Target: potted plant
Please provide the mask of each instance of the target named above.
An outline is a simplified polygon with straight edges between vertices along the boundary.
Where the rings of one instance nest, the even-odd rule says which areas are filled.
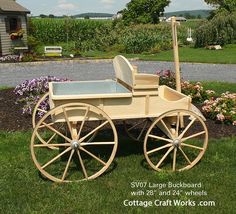
[[[22,29],[21,29],[17,30],[17,31],[10,34],[10,36],[11,40],[15,40],[23,38],[24,30]]]

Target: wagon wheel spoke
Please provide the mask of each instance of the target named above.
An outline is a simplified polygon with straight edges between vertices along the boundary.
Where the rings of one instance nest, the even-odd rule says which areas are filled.
[[[128,131],[130,131],[140,125],[144,122],[145,122],[145,119],[141,121],[134,124],[134,125],[129,128],[128,127]]]
[[[46,125],[43,125],[39,126],[39,128],[45,128],[46,126]],[[48,123],[47,125],[51,125],[50,126],[55,124],[53,123]]]
[[[80,139],[79,138],[79,143],[83,142],[85,139],[100,129],[105,126],[108,122],[109,121],[106,121],[104,122],[96,128]]]
[[[48,144],[53,140],[53,139],[56,135],[56,133],[54,133],[50,139],[45,143]]]
[[[42,166],[42,170],[43,169],[55,161],[59,158],[66,153],[71,150],[71,147],[68,148],[52,159]]]
[[[84,142],[79,145],[83,146],[87,146],[100,145],[114,145],[115,144],[114,140],[113,142],[90,142],[88,143]]]
[[[177,147],[174,148],[173,159],[173,166],[172,170],[175,171],[176,171],[176,157],[177,151]]]
[[[189,164],[191,165],[192,162],[190,160],[186,154],[180,146],[179,149]]]
[[[181,139],[184,135],[186,133],[196,120],[196,118],[192,119],[191,121],[180,135],[179,138]]]
[[[160,121],[163,126],[169,135],[171,139],[172,138],[173,139],[172,133],[171,133],[169,128],[167,126],[165,122],[161,119]]]
[[[72,145],[68,143],[62,143],[60,144],[35,144],[34,147],[68,147]]]
[[[84,117],[81,123],[79,131],[77,136],[77,140],[78,140],[81,134],[81,132],[83,128],[85,122],[89,111],[89,107],[87,107]]]
[[[156,166],[156,168],[160,168],[159,167],[166,158],[171,151],[172,151],[174,147],[170,147],[163,157],[161,159]]]
[[[45,126],[46,127],[57,134],[65,139],[66,141],[71,142],[71,139],[70,139],[61,133],[50,125],[45,123],[44,121],[43,123]]]
[[[151,150],[147,152],[148,155],[163,149],[166,148],[167,148],[169,147],[173,145],[171,144],[166,144],[166,145],[159,147],[155,149]]]
[[[39,145],[48,146],[49,144],[53,139],[56,135],[56,134],[55,132],[47,142],[38,135],[38,139],[44,144],[36,144]],[[52,145],[51,143],[50,145]],[[36,145],[35,144],[35,146],[36,146]]]
[[[62,177],[61,179],[63,182],[65,178],[70,164],[71,160],[75,150],[72,150],[71,152],[67,163]]]
[[[80,147],[80,149],[95,159],[101,163],[105,166],[107,164],[105,162],[90,152],[84,148],[82,147]]]
[[[37,108],[38,111],[45,113],[47,113],[47,111],[43,109]]]
[[[72,130],[71,123],[70,122],[66,111],[64,107],[63,109],[64,117],[65,117],[67,124],[68,127],[71,135],[72,137]]]
[[[153,121],[154,120],[150,118],[146,118],[144,119],[137,119],[125,120],[123,121],[124,127],[125,130],[128,136],[135,141],[142,142],[144,141],[145,137],[147,131],[149,126],[150,126]],[[158,126],[155,126],[155,128],[158,128]]]
[[[200,150],[204,150],[204,148],[193,145],[189,144],[181,143],[181,146],[184,146],[196,149]]]
[[[153,135],[149,134],[148,136],[152,138],[164,141],[171,143],[174,141],[166,138],[165,138]]]
[[[142,129],[138,137],[137,138],[139,141],[141,137],[142,136],[144,131],[145,131],[146,127],[147,127],[148,121],[146,121],[145,124]]]
[[[192,138],[194,138],[198,136],[202,135],[206,133],[206,131],[201,131],[201,132],[191,135],[187,137],[181,139],[182,143],[183,142]]]
[[[175,136],[176,138],[179,134],[179,130],[180,120],[180,114],[178,111],[177,117],[176,126]]]
[[[80,151],[78,149],[77,152],[79,159],[83,172],[86,179],[88,179],[87,171],[86,171],[83,161],[81,157]]]

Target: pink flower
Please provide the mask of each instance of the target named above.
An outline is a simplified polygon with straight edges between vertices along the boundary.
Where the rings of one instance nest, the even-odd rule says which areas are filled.
[[[208,95],[212,95],[215,94],[215,91],[211,90],[206,90],[206,92]]]
[[[217,120],[222,121],[226,118],[225,117],[223,114],[217,114]]]

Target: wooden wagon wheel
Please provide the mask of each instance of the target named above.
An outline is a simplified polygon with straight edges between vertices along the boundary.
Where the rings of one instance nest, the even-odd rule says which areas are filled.
[[[153,118],[143,118],[141,119],[124,120],[123,122],[125,131],[129,137],[135,141],[139,142],[143,142],[145,138],[147,131],[151,125],[153,121]]]
[[[43,115],[47,113],[48,111],[47,109],[43,109],[40,107],[43,102],[48,102],[49,98],[49,92],[46,93],[40,98],[35,106],[32,116],[32,125],[34,129],[37,123]],[[96,132],[92,134],[88,141],[92,141],[95,137],[97,133]],[[68,130],[69,129],[66,129],[62,126],[61,128],[60,126],[60,130],[64,129],[64,132],[67,136]],[[49,147],[52,149],[57,149],[54,147]],[[44,143],[44,140],[41,140],[42,143]],[[42,116],[38,115],[40,112]],[[51,120],[51,118],[47,118],[50,120]],[[40,139],[40,136],[37,137]],[[89,127],[92,128],[94,127]],[[63,123],[62,125],[64,125]],[[86,127],[86,124],[85,125]]]
[[[51,110],[40,119],[33,132],[31,140],[31,152],[32,158],[36,166],[42,174],[49,179],[56,182],[66,182],[86,180],[95,178],[102,174],[110,165],[114,159],[118,143],[117,133],[114,125],[109,116],[102,110],[92,105],[81,103],[72,103],[59,106]],[[59,123],[63,123],[67,125],[70,133],[67,137],[57,129]],[[85,128],[85,123],[93,123],[99,120],[102,122],[93,130]],[[47,123],[49,117],[56,117],[55,123]],[[95,132],[97,132],[96,138],[92,142],[88,141]],[[49,149],[52,147],[59,148],[57,149]],[[41,139],[45,141],[43,143]]]
[[[207,128],[202,118],[193,112],[186,110],[173,110],[167,112],[163,114],[155,120],[149,129],[146,135],[144,143],[144,154],[147,161],[152,168],[158,171],[165,170],[177,171],[181,171],[186,170],[191,168],[201,159],[205,152],[207,147],[208,141],[208,133]],[[160,134],[152,133],[153,128],[157,125],[165,134],[165,136],[161,136]],[[185,127],[180,127],[181,122],[182,118]]]
[[[36,124],[39,120],[41,117],[48,112],[48,110],[44,109],[43,109],[39,106],[44,102],[48,100],[49,96],[49,92],[46,93],[40,98],[35,106],[32,116],[32,125],[34,129],[36,125]],[[38,114],[40,111],[42,114],[43,115],[40,117]]]

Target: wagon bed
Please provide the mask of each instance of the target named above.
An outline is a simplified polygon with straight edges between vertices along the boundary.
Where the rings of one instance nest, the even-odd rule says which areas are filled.
[[[100,80],[102,81],[84,81],[62,82],[55,82],[51,83],[50,90],[51,88],[51,98],[54,100],[58,100],[79,99],[86,99],[107,98],[113,98],[128,97],[132,97],[132,93],[126,88],[122,85],[116,81],[112,80],[104,80],[106,81]]]

